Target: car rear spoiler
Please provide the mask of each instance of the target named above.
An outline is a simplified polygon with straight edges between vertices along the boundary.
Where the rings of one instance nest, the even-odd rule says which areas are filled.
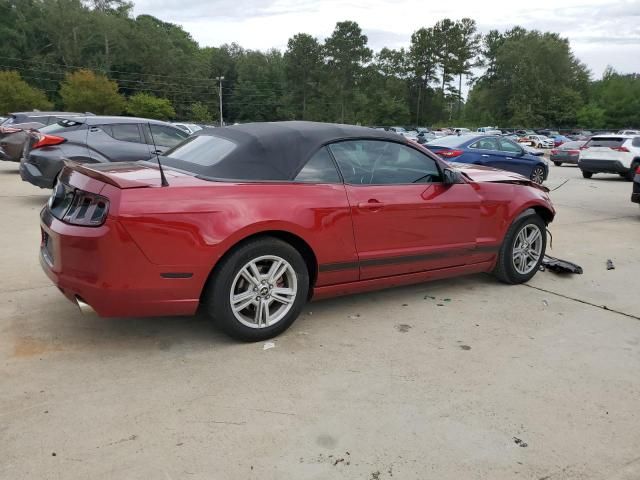
[[[118,173],[110,172],[105,172],[91,168],[90,165],[78,163],[70,160],[64,160],[65,169],[75,171],[93,179],[106,183],[121,189],[140,188],[155,186],[158,186],[154,183],[151,183],[145,180],[134,180],[126,178],[123,174],[127,172],[127,170],[119,169]]]

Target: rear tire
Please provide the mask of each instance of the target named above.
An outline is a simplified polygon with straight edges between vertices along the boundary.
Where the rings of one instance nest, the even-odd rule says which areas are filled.
[[[249,342],[260,341],[274,337],[286,330],[298,317],[308,297],[309,287],[309,273],[303,257],[293,246],[281,240],[271,237],[263,237],[241,245],[224,257],[216,267],[209,282],[204,296],[203,303],[209,315],[221,329],[234,338]]]
[[[582,176],[587,179],[588,179],[592,178],[593,174],[594,173],[582,170]]]
[[[512,223],[504,238],[498,254],[498,258],[493,273],[500,281],[509,284],[518,284],[526,282],[532,278],[537,272],[544,256],[546,249],[546,223],[537,213],[532,213]]]
[[[559,167],[562,166],[563,162],[556,161],[552,162],[554,163],[554,165]]]

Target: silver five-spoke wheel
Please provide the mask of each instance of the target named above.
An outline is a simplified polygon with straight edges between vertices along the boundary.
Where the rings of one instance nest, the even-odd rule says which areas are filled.
[[[515,238],[512,254],[512,260],[513,266],[517,272],[523,275],[529,274],[533,269],[537,267],[543,248],[543,234],[539,226],[535,224],[526,224],[520,231]]]
[[[535,167],[532,172],[531,176],[531,180],[536,183],[541,185],[544,181],[544,169],[541,167]]]
[[[264,328],[272,326],[284,318],[291,309],[295,301],[298,289],[297,276],[291,264],[281,257],[270,255],[257,257],[245,264],[236,275],[231,286],[230,295],[231,308],[236,319],[244,325],[251,328]]]

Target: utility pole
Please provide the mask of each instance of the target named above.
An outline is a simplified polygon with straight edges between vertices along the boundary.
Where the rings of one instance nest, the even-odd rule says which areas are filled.
[[[219,81],[219,111],[220,127],[223,127],[223,115],[222,94],[222,82],[224,79],[223,75],[215,78]]]

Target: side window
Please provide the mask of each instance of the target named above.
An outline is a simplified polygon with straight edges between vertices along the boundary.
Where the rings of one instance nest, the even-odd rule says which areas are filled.
[[[161,125],[151,124],[150,128],[153,135],[153,141],[158,145],[168,147],[172,147],[178,144],[189,136],[180,130]]]
[[[516,154],[520,154],[522,151],[521,147],[512,141],[507,139],[502,138],[498,140],[500,145],[500,150],[503,151]]]
[[[636,137],[635,136],[632,142],[632,146],[635,147],[640,147],[640,136]]]
[[[499,150],[497,140],[494,138],[483,138],[472,144],[470,148],[474,149],[491,150]]]
[[[103,128],[103,130],[117,140],[129,142],[140,143],[144,143],[142,140],[139,129],[137,124],[114,124],[106,126],[111,128]]]
[[[428,156],[410,147],[394,142],[374,140],[354,140],[332,144],[330,148],[344,177],[346,183],[355,184],[369,184],[374,185],[391,184],[432,183],[441,182],[441,175],[437,163]]]
[[[339,175],[326,147],[322,147],[319,151],[315,153],[298,174],[293,181],[299,182],[320,183],[341,183]]]

